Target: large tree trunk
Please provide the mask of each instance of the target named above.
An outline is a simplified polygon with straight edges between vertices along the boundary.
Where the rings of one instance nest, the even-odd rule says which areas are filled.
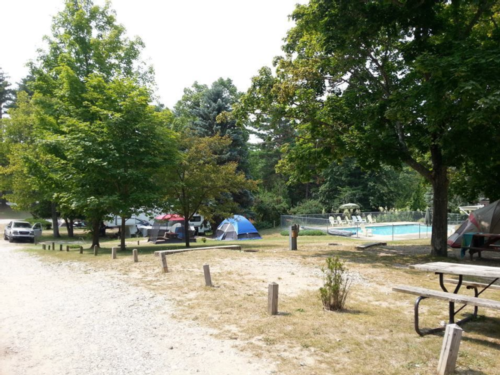
[[[120,246],[121,250],[125,251],[126,245],[125,241],[126,235],[125,231],[126,229],[126,222],[127,218],[122,216],[121,217],[120,236],[120,241],[121,239]]]
[[[60,238],[59,228],[58,221],[57,213],[56,204],[55,202],[51,202],[51,214],[52,220],[53,234],[54,238]]]
[[[448,186],[449,188],[448,172],[447,168],[443,166],[434,169],[432,185],[433,185],[433,192],[434,196],[433,203],[433,218],[431,244],[431,255],[436,256],[447,257],[447,239],[448,229],[447,231],[448,223],[447,221],[448,217]]]
[[[99,237],[100,236],[101,218],[97,219],[92,220],[92,240],[91,249],[95,248],[94,247],[94,246],[98,246],[98,248],[100,248]]]

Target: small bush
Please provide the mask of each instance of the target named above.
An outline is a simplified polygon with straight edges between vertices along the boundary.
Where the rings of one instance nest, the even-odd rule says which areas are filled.
[[[299,236],[321,236],[326,235],[326,233],[320,230],[300,230],[299,232]],[[283,236],[287,236],[289,235],[289,231],[283,231],[279,233]]]
[[[321,300],[325,309],[334,311],[343,310],[344,308],[351,284],[350,276],[348,271],[345,267],[345,263],[337,257],[332,258],[330,256],[326,261],[326,268],[321,268],[324,276],[324,286],[320,288],[320,294]]]
[[[29,218],[24,220],[26,221],[33,225],[36,223],[40,223],[42,226],[43,230],[50,230],[52,227],[52,223],[49,222],[43,219],[42,219]]]

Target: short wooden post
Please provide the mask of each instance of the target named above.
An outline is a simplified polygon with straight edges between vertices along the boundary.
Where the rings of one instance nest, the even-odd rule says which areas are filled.
[[[299,226],[297,225],[293,225],[289,227],[289,236],[290,246],[290,250],[297,250],[297,239],[299,230]]]
[[[137,243],[138,247],[140,244],[140,240],[138,240]]]
[[[94,255],[97,256],[98,254],[98,247],[96,244],[94,247]]]
[[[52,250],[55,250],[55,244],[56,243],[52,242]]]
[[[269,284],[268,291],[268,313],[271,315],[276,315],[278,312],[278,294],[279,286],[278,284],[273,282],[274,283]]]
[[[169,272],[168,269],[166,254],[167,253],[161,253],[161,260],[163,273],[167,273]]]
[[[63,251],[63,244],[60,244],[60,251]]]
[[[211,279],[210,269],[208,264],[206,264],[203,266],[205,281],[205,283],[207,287],[213,287]]]
[[[80,246],[80,254],[83,254],[83,246]]]
[[[69,252],[70,250],[69,251],[70,247],[68,244],[66,247],[66,251]]]
[[[111,251],[111,253],[112,259],[116,259],[117,248],[113,247]]]
[[[42,244],[42,249],[45,250],[46,250],[46,245],[44,244]]]
[[[455,371],[459,348],[463,330],[456,324],[448,324],[446,328],[443,340],[443,343],[438,366],[438,375],[446,375],[453,374]]]
[[[137,249],[133,249],[133,258],[134,262],[138,262],[138,251]]]

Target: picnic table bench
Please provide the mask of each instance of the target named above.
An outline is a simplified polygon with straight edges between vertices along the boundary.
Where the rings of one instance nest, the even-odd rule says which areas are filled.
[[[495,244],[500,240],[500,234],[486,233],[466,233],[463,237],[462,251],[461,254],[463,257],[468,249],[471,261],[475,253],[478,253],[478,258],[482,258],[481,252],[486,251],[500,252],[500,245]]]
[[[449,313],[449,324],[455,323],[455,317],[459,312],[469,305],[474,307],[473,314],[457,322],[455,324],[463,324],[475,317],[477,317],[478,307],[500,310],[500,301],[482,298],[478,297],[484,292],[489,289],[500,289],[500,285],[494,284],[500,279],[500,268],[494,267],[457,264],[441,262],[433,263],[416,265],[409,267],[419,270],[433,272],[439,275],[439,283],[442,291],[412,286],[405,286],[405,285],[393,287],[393,291],[416,295],[419,297],[415,300],[414,311],[414,323],[415,331],[421,336],[431,333],[442,331],[446,328],[442,327],[424,330],[421,330],[419,326],[419,310],[420,302],[427,298],[432,298],[449,302],[448,315]],[[488,283],[482,283],[463,280],[463,276],[472,276],[492,278],[494,279]],[[474,296],[469,296],[458,294],[462,285],[474,290]],[[451,294],[444,284],[445,282],[457,285]],[[458,275],[458,279],[444,279],[444,273]],[[455,311],[455,303],[463,304]]]

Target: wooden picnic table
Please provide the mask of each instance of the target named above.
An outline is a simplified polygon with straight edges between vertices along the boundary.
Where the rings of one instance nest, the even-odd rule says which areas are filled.
[[[438,291],[419,287],[407,286],[397,286],[392,289],[396,291],[420,296],[416,300],[414,309],[415,323],[415,330],[420,335],[442,331],[445,327],[434,328],[424,332],[419,327],[419,305],[422,300],[428,298],[433,298],[449,302],[449,325],[455,322],[455,316],[468,305],[474,306],[474,310],[473,314],[457,322],[455,324],[462,324],[477,316],[478,307],[485,307],[500,310],[500,302],[488,299],[478,298],[482,293],[489,289],[500,289],[500,285],[496,284],[500,277],[500,267],[483,266],[468,264],[461,264],[442,262],[431,262],[433,263],[418,264],[409,267],[417,270],[436,273],[439,277],[439,285],[443,291]],[[486,283],[472,282],[463,280],[463,276],[471,276],[489,279]],[[462,285],[474,290],[474,296],[470,296],[458,294]],[[450,293],[444,283],[454,284],[454,290]],[[458,279],[444,279],[445,274],[458,276]],[[455,311],[455,303],[464,304]]]

